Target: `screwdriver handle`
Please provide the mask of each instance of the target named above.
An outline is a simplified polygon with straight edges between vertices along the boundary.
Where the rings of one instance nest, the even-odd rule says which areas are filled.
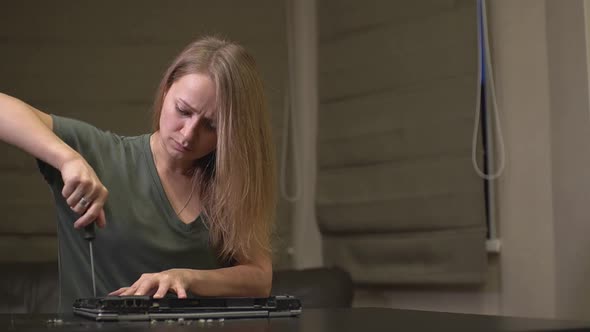
[[[84,227],[84,231],[83,233],[84,239],[86,239],[88,241],[92,241],[95,237],[95,226],[93,221],[92,223]]]

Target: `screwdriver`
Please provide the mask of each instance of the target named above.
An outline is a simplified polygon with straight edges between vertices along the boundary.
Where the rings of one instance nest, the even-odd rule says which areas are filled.
[[[96,293],[95,272],[94,268],[93,251],[93,241],[95,237],[95,235],[94,222],[84,227],[84,239],[88,240],[89,246],[89,250],[91,269],[92,284],[93,290],[93,296],[96,297]]]

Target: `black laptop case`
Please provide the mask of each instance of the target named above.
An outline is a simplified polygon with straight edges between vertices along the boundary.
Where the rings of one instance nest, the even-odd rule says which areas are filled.
[[[301,301],[295,297],[287,295],[273,296],[267,298],[195,297],[182,299],[172,298],[154,299],[148,296],[115,296],[77,299],[73,305],[73,312],[78,315],[99,321],[159,320],[172,319],[210,319],[233,318],[272,317],[281,317],[296,316],[300,314],[302,310]]]

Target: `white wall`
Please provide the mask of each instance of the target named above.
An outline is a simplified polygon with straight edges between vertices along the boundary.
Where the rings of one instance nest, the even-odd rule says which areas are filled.
[[[293,192],[295,197],[293,213],[293,251],[293,267],[299,269],[318,267],[323,264],[321,238],[316,221],[315,210],[316,152],[318,105],[317,60],[317,26],[316,5],[315,0],[285,0],[287,11],[287,29],[289,56],[289,82],[291,97],[291,120],[296,124],[293,139],[295,143],[293,165],[295,178]]]
[[[590,163],[590,127],[588,81],[587,31],[584,13],[584,1],[495,1],[493,5],[494,49],[498,79],[498,96],[506,132],[509,166],[498,186],[498,209],[503,249],[501,259],[501,314],[581,319],[590,318],[590,241],[587,236],[590,232],[588,201],[590,194],[590,175],[588,170]]]
[[[492,35],[492,56],[495,69],[498,102],[505,137],[507,165],[505,173],[499,180],[497,186],[497,204],[500,236],[503,244],[500,260],[500,313],[510,315],[544,317],[553,317],[555,313],[555,273],[553,212],[549,85],[546,28],[546,2],[536,0],[514,1],[492,1],[490,5],[490,31]]]
[[[551,127],[554,228],[556,269],[556,316],[566,318],[590,318],[590,238],[590,212],[587,208],[590,196],[590,112],[588,74],[587,33],[584,8],[585,0],[563,2],[547,1],[547,27],[551,116],[550,121]]]

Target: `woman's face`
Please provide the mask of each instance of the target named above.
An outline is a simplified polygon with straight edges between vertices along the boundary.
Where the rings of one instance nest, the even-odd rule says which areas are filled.
[[[214,84],[208,76],[200,74],[188,74],[175,81],[166,94],[163,103],[160,118],[160,135],[163,147],[170,157],[180,162],[190,162],[203,157],[215,150],[217,142],[217,111],[215,105],[216,93]]]

